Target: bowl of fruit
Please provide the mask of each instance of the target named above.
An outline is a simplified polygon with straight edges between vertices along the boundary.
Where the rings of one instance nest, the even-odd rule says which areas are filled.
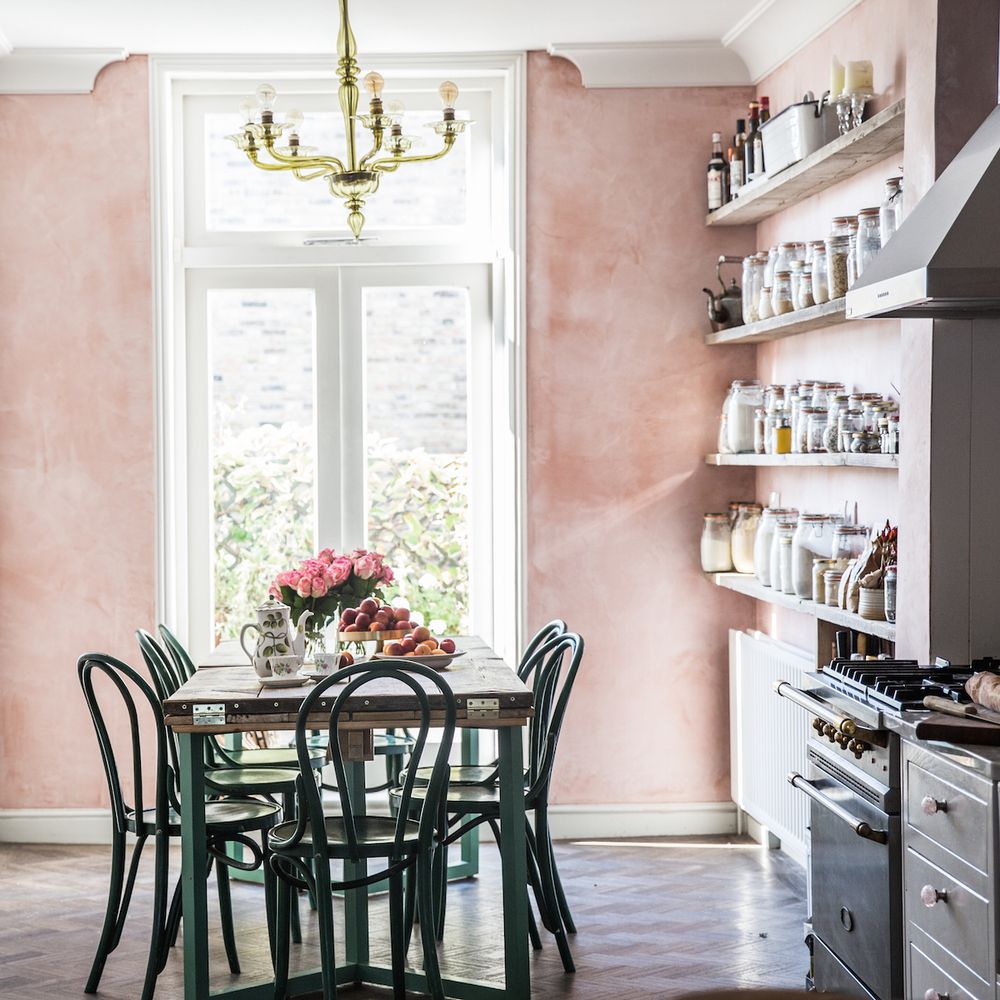
[[[454,640],[449,638],[436,639],[426,626],[417,626],[400,638],[386,641],[383,648],[374,658],[385,658],[389,657],[411,659],[437,670],[445,669],[456,657],[464,655],[466,651],[458,651]]]
[[[410,621],[410,610],[404,607],[395,607],[374,598],[366,598],[355,608],[348,608],[342,612],[338,627],[340,641],[350,643],[377,642],[376,650],[380,652],[386,640],[401,638],[417,625]]]

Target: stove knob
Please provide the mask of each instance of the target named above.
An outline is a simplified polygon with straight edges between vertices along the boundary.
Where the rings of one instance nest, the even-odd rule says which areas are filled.
[[[852,739],[847,745],[847,749],[853,753],[856,759],[861,759],[868,747],[864,742],[854,739]]]
[[[839,732],[835,734],[834,741],[842,748],[847,749],[851,742],[850,738]]]
[[[822,735],[824,731],[824,722],[818,718],[814,718],[812,722],[812,727],[818,734]]]
[[[836,728],[827,722],[823,727],[823,733],[831,743],[834,742],[837,732]]]
[[[949,994],[945,993],[941,993],[930,987],[924,994],[924,1000],[950,1000]]]
[[[939,902],[947,902],[948,893],[944,890],[935,889],[932,885],[924,885],[920,892],[920,898],[924,905],[931,908]]]
[[[947,800],[937,800],[930,796],[925,796],[921,801],[921,807],[923,812],[929,816],[940,812],[943,813],[947,812]]]

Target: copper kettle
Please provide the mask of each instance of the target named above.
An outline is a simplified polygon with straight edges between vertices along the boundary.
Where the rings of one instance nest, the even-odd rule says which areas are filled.
[[[731,279],[731,284],[727,287],[721,275],[721,266],[726,263],[742,264],[743,258],[737,256],[719,255],[716,271],[718,281],[722,289],[722,294],[715,294],[708,288],[702,289],[708,295],[708,314],[713,332],[743,325],[742,302],[742,294],[735,278]]]

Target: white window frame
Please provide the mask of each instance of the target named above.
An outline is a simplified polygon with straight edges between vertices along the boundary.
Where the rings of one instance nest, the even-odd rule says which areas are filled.
[[[226,92],[239,80],[238,94],[246,92],[246,81],[285,79],[320,81],[334,91],[332,60],[298,56],[150,56],[151,133],[157,453],[157,616],[186,640],[191,630],[190,601],[200,597],[189,590],[190,550],[197,540],[190,509],[194,486],[188,476],[188,365],[185,323],[187,274],[202,268],[288,267],[292,269],[335,265],[490,264],[494,354],[493,377],[491,546],[493,643],[498,652],[512,661],[522,642],[524,617],[524,315],[524,88],[526,61],[524,52],[479,55],[367,56],[364,62],[410,82],[450,75],[491,92],[493,228],[488,239],[477,237],[415,244],[405,231],[382,233],[380,241],[359,246],[301,246],[303,232],[272,234],[265,248],[236,232],[185,242],[183,212],[182,102],[184,94]]]

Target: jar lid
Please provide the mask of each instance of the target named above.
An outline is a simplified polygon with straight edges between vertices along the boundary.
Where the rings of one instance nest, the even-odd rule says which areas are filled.
[[[806,266],[804,261],[799,259],[795,259],[789,262],[789,268],[792,270],[801,270]]]
[[[859,221],[862,217],[866,218],[875,217],[879,216],[879,208],[869,207],[859,211],[858,215]]]
[[[785,536],[778,538],[778,545],[792,545],[793,541],[792,538]]]
[[[824,571],[824,580],[827,582],[833,582],[841,579],[845,572],[843,569],[831,568]]]
[[[860,525],[853,525],[841,524],[836,527],[835,534],[842,534],[846,535],[853,534],[868,534],[870,529],[866,526]]]
[[[739,503],[739,510],[751,512],[762,512],[764,506],[756,502]]]
[[[815,241],[810,241],[809,245],[815,249],[813,250],[818,250],[822,249],[825,250],[825,244],[824,240],[813,240]]]
[[[896,177],[891,177],[886,179],[886,184],[901,184],[903,180],[903,176],[898,176]]]
[[[775,278],[790,278],[791,274],[792,273],[788,270],[775,271]]]
[[[708,513],[704,514],[704,518],[706,521],[713,520],[725,521],[728,523],[730,519],[730,514],[727,512],[723,513],[716,512],[712,513]]]
[[[800,523],[804,522],[815,523],[830,521],[830,515],[823,514],[804,513],[800,515],[799,521]]]
[[[788,531],[793,530],[797,524],[797,517],[795,520],[779,519],[776,523],[776,528]]]
[[[858,219],[854,218],[849,219],[847,224],[849,230],[852,234],[856,232],[858,228]]]
[[[777,517],[784,515],[798,516],[798,510],[793,508],[776,508],[766,507],[765,512]]]
[[[770,292],[772,289],[770,285],[764,285],[762,288],[762,292]]]
[[[843,235],[831,235],[826,242],[828,248],[833,247],[839,249],[849,247],[849,236],[845,234]]]
[[[800,245],[795,242],[783,242],[778,245],[781,251],[791,250],[795,250]]]
[[[846,225],[850,218],[846,216],[841,216],[839,217],[835,217],[831,220],[833,225]]]
[[[731,387],[736,388],[744,388],[761,386],[759,380],[754,379],[752,380],[737,380],[732,380]]]

